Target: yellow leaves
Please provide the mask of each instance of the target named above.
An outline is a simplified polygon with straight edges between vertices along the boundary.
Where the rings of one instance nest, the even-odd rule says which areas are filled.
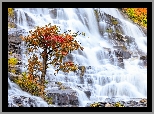
[[[18,59],[16,58],[9,58],[8,60],[8,64],[12,66],[14,66],[18,63]]]
[[[26,77],[27,73],[26,72],[22,72],[22,76],[25,77]]]
[[[70,67],[71,69],[71,71],[76,71],[78,68],[79,67],[75,65]]]
[[[124,107],[124,105],[123,105],[119,102],[117,102],[113,105],[116,107]]]
[[[17,71],[15,69],[11,69],[11,73],[15,73]]]
[[[8,15],[10,16],[14,16],[14,13],[13,8],[8,8]]]
[[[45,95],[46,93],[44,91],[45,87],[44,89],[44,86],[42,86],[40,80],[39,82],[39,77],[32,74],[31,74],[24,72],[23,72],[21,76],[20,74],[20,78],[15,79],[15,81],[21,88],[23,90],[32,94],[33,95],[42,97],[45,101],[46,99]],[[47,84],[47,81],[46,82]]]

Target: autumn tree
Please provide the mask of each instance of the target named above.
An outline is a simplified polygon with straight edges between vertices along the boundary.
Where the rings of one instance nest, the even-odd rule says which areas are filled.
[[[49,64],[53,65],[55,69],[56,73],[58,73],[58,71],[61,71],[69,73],[70,71],[74,71],[78,69],[78,65],[76,64],[72,61],[63,61],[63,59],[67,54],[73,52],[71,51],[77,50],[79,49],[83,51],[83,46],[82,48],[76,39],[75,38],[79,35],[78,31],[77,33],[71,33],[71,30],[69,30],[63,33],[60,33],[60,27],[56,26],[57,25],[51,26],[53,25],[49,24],[42,27],[37,26],[34,31],[29,31],[30,35],[21,37],[25,42],[26,42],[29,54],[29,56],[31,52],[33,56],[32,56],[27,60],[29,61],[28,68],[28,73],[31,78],[32,78],[36,77],[38,72],[41,71],[41,85],[43,86],[45,82],[46,69],[47,69]],[[39,61],[39,57],[35,54],[34,54],[36,49],[37,50],[40,48],[44,50],[41,52],[40,53],[42,60],[43,61]]]

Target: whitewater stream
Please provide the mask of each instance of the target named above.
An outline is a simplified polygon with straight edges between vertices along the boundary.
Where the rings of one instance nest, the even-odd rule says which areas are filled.
[[[57,76],[53,76],[54,68],[50,65],[47,71],[46,77],[51,81],[56,81],[61,82],[68,86],[77,91],[78,95],[79,102],[79,106],[86,106],[87,103],[91,103],[105,100],[106,98],[110,98],[115,97],[119,99],[126,100],[133,98],[147,98],[147,68],[142,67],[137,64],[141,61],[138,59],[131,59],[133,58],[125,59],[124,62],[125,68],[123,69],[115,65],[110,64],[109,60],[105,56],[105,51],[103,47],[110,48],[112,49],[112,45],[110,43],[106,42],[105,37],[109,37],[106,35],[102,36],[99,32],[99,28],[97,24],[97,20],[94,13],[94,9],[90,8],[57,8],[57,14],[54,19],[54,14],[51,13],[52,8],[48,9],[44,8],[34,8],[36,9],[30,8],[15,8],[17,15],[16,20],[17,18],[16,24],[20,29],[24,29],[28,32],[30,30],[35,26],[43,26],[49,23],[55,25],[60,26],[62,33],[68,30],[75,32],[79,31],[80,32],[84,32],[86,36],[80,35],[76,38],[81,44],[84,48],[83,52],[77,51],[72,52],[74,64],[79,64],[85,66],[91,66],[91,69],[87,70],[87,71],[83,77],[83,82],[81,83],[80,77],[72,72],[66,75],[60,71]],[[120,12],[114,8],[101,8],[100,10],[117,18],[122,22],[121,25],[123,29],[125,35],[128,35],[134,38],[139,49],[141,49],[145,53],[147,53],[147,39],[144,33],[135,25],[128,21],[124,19]],[[48,104],[40,98],[29,94],[21,90],[17,85],[13,83],[9,80],[8,82],[11,87],[8,91],[8,102],[12,102],[12,97],[15,96],[21,96],[19,95],[35,98],[37,102],[38,106],[43,106],[47,108]],[[26,64],[28,63],[27,57],[25,57],[24,52],[25,48],[23,44],[23,57],[22,61]],[[107,23],[99,21],[99,26],[103,29]],[[89,99],[83,91],[90,91],[91,95]],[[51,88],[49,85],[45,90],[50,90]],[[25,19],[27,15],[31,19],[29,20]],[[89,78],[92,82],[90,85],[88,82]],[[23,67],[22,71],[26,70]],[[132,51],[134,48],[132,44]]]

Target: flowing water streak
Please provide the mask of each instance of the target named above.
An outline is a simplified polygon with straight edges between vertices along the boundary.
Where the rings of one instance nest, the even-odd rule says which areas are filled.
[[[23,9],[18,9],[17,18],[18,19],[17,24],[18,26],[27,30],[27,31],[33,27],[28,26],[27,21],[25,17],[25,12],[32,21],[33,21],[32,26],[42,26],[49,23],[55,24],[61,27],[61,31],[63,32],[67,30],[71,30],[74,32],[85,32],[87,36],[78,36],[78,40],[82,43],[81,44],[84,48],[84,52],[75,51],[72,53],[74,58],[75,63],[87,66],[92,66],[92,69],[87,70],[87,72],[85,75],[81,84],[81,79],[73,73],[71,73],[65,76],[61,71],[56,77],[52,75],[54,70],[52,66],[47,70],[47,74],[50,80],[60,81],[71,87],[78,92],[79,98],[80,106],[85,106],[87,102],[94,102],[98,101],[103,100],[108,97],[132,98],[139,98],[147,96],[147,85],[146,87],[147,81],[147,70],[139,67],[138,64],[138,60],[131,61],[131,59],[127,60],[124,60],[125,65],[125,69],[121,69],[116,66],[109,64],[105,58],[104,53],[105,53],[103,47],[111,48],[112,46],[106,42],[106,40],[102,39],[99,33],[97,24],[96,19],[94,15],[93,9],[87,8],[88,9],[80,8],[75,9],[71,8],[67,9],[63,8],[57,9],[57,17],[53,18],[49,13],[49,9],[31,9],[29,8],[25,9],[21,8]],[[122,15],[114,8],[102,8],[101,10],[121,20],[123,25],[121,25],[124,29],[125,34],[134,37],[137,42],[139,48],[146,52],[146,39],[143,33],[136,26],[129,22],[123,19]],[[91,95],[90,99],[87,98],[83,91],[91,91]],[[103,29],[106,25],[106,23],[100,22]],[[19,16],[23,21],[23,23],[19,22]],[[82,90],[81,90],[76,87],[79,85],[81,86]],[[88,84],[88,80],[91,80],[92,84]],[[69,78],[66,82],[65,77]],[[26,57],[24,62],[27,62]],[[46,88],[50,90],[50,87]],[[54,9],[50,9],[50,11],[52,10]],[[106,38],[107,39],[107,35]]]

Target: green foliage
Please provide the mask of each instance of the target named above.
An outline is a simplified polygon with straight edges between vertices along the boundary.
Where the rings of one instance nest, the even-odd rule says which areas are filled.
[[[122,11],[128,15],[128,16],[133,22],[138,24],[144,27],[147,27],[147,8],[122,8]]]
[[[52,98],[48,98],[45,91],[44,90],[44,86],[42,86],[40,80],[39,76],[34,77],[33,75],[29,75],[25,72],[23,72],[21,76],[20,74],[17,79],[14,80],[14,82],[18,84],[20,86],[22,90],[27,92],[35,96],[39,96],[41,97],[50,104],[52,104]],[[46,82],[47,84],[47,81]]]

